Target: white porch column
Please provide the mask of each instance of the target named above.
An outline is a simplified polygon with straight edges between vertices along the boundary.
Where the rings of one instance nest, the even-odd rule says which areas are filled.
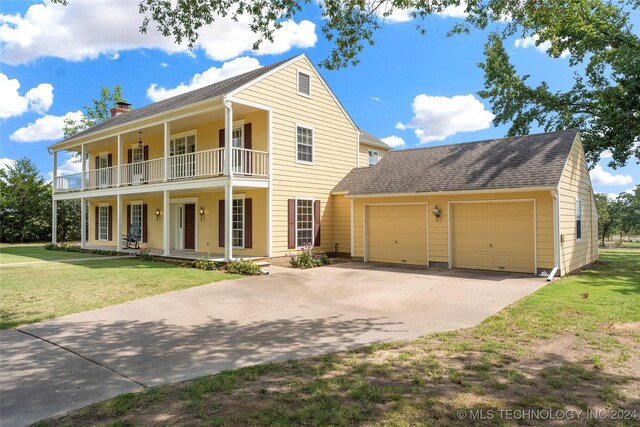
[[[87,226],[86,215],[87,212],[86,207],[86,201],[84,197],[83,197],[79,200],[81,200],[81,222],[80,226],[81,236],[81,248],[84,249],[86,248],[86,243],[87,229],[86,224]],[[84,150],[84,144],[83,146],[83,152]]]
[[[122,166],[123,162],[122,161],[122,151],[123,153],[122,144],[122,139],[121,134],[118,134],[117,137],[117,186],[120,186],[122,181]],[[121,245],[120,243],[120,247],[119,251],[121,249]]]
[[[233,205],[233,187],[231,182],[225,187],[225,249],[225,261],[233,261],[233,241],[232,237],[233,229],[232,213]]]
[[[163,253],[166,257],[170,255],[170,193],[168,190],[164,190],[163,209]]]
[[[168,122],[164,122],[164,178],[164,182],[168,181],[169,177],[169,167],[170,145],[170,126]]]
[[[57,167],[57,151],[53,151],[53,175],[52,188],[52,192],[55,193],[56,191],[56,187]]]
[[[87,164],[86,155],[85,144],[82,144],[81,147],[81,190],[83,191],[85,190],[86,182],[86,176]]]
[[[116,229],[117,251],[121,252],[123,248],[122,245],[122,229],[123,231],[122,224],[122,195],[118,193],[117,197],[116,210],[116,225],[117,225]]]
[[[52,235],[52,243],[55,244],[57,243],[57,200],[52,200],[52,231],[51,229]],[[54,173],[55,175],[55,170]]]
[[[232,107],[232,103],[228,101],[225,96],[223,102],[225,109],[225,173],[228,177],[228,183],[225,188],[225,261],[233,261],[233,217],[232,213],[233,205],[233,167],[232,152],[233,112]]]

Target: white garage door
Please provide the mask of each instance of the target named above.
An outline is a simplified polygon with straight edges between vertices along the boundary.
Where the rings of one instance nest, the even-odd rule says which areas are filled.
[[[418,265],[427,265],[427,208],[425,204],[416,204],[414,205],[375,205],[367,206],[367,261]]]

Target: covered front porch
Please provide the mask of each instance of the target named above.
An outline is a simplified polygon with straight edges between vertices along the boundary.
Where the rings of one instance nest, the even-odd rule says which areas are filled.
[[[81,209],[81,247],[89,249],[102,249],[123,252],[139,253],[141,249],[147,250],[151,255],[192,260],[203,258],[219,261],[228,261],[240,258],[255,260],[270,257],[270,240],[269,189],[263,187],[231,186],[220,183],[205,188],[155,191],[124,193],[87,198],[79,197]],[[54,218],[58,203],[54,196]],[[136,244],[128,245],[127,239],[133,239]]]

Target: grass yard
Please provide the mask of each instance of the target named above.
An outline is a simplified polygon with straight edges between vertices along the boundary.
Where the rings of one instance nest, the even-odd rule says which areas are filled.
[[[43,244],[0,244],[0,266],[14,263],[18,263],[34,261],[65,260],[70,259],[89,258],[100,257],[101,255],[87,253],[58,251],[45,249]]]
[[[23,325],[78,312],[100,308],[166,292],[183,289],[228,279],[238,278],[243,276],[180,267],[160,262],[142,261],[136,258],[86,260],[75,263],[55,263],[12,266],[9,264],[0,266],[0,329],[16,328]],[[84,255],[79,253],[69,253],[58,251],[45,251],[57,255]]]
[[[601,252],[601,261],[580,273],[550,284],[488,319],[476,327],[456,332],[437,334],[410,341],[375,345],[352,351],[284,363],[261,365],[227,372],[173,385],[151,388],[140,393],[128,394],[82,409],[64,417],[39,423],[54,426],[77,425],[148,426],[157,425],[308,425],[389,425],[394,426],[494,424],[505,425],[522,424],[549,425],[549,420],[519,421],[500,417],[498,410],[593,410],[591,419],[584,413],[573,423],[581,425],[610,425],[612,414],[620,417],[616,425],[640,425],[640,250],[610,250]],[[470,410],[493,410],[493,419],[470,422]],[[593,414],[610,418],[595,420]]]

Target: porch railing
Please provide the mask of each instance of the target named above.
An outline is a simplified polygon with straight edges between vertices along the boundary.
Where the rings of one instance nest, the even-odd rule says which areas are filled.
[[[86,172],[87,176],[85,187],[86,190],[101,189],[113,187],[117,184],[117,166],[113,166],[111,167],[103,168],[91,170]]]
[[[232,165],[234,174],[264,177],[268,176],[268,153],[241,148],[235,148],[234,146],[232,153]]]
[[[225,148],[220,148],[168,157],[169,170],[167,176],[168,180],[187,180],[225,175]],[[140,162],[120,165],[120,186],[126,186],[165,181],[164,167],[165,158],[160,158]],[[268,153],[264,152],[234,147],[232,151],[232,161],[233,173],[237,175],[263,177],[268,177]],[[118,187],[118,166],[86,171],[84,179],[84,190],[91,190]],[[53,179],[54,191],[59,193],[81,191],[83,179],[81,173],[69,175],[57,176]]]
[[[209,150],[202,151],[174,156],[169,157],[169,179],[175,180],[180,179],[189,179],[221,175],[224,173],[224,148],[218,148]]]
[[[137,185],[139,184],[156,182],[164,180],[164,159],[160,158],[140,162],[123,165],[121,167],[121,185]]]

